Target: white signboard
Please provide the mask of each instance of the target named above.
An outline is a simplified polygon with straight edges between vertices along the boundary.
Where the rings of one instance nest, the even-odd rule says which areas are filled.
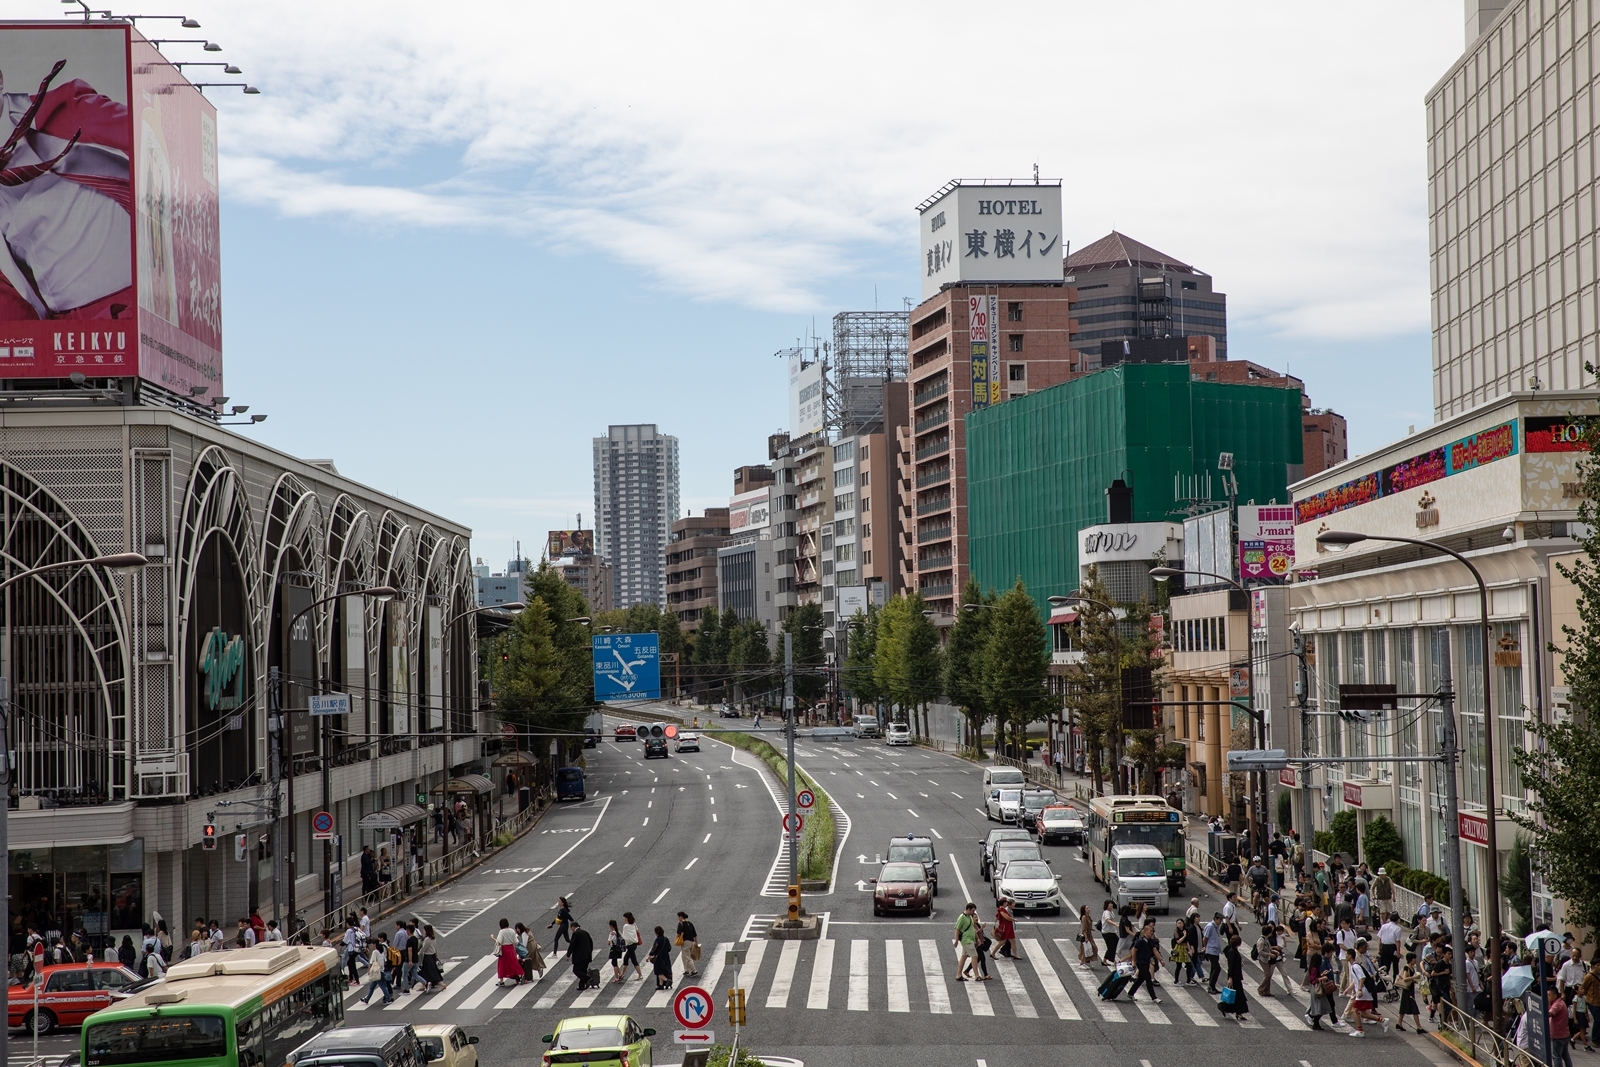
[[[1160,522],[1124,524],[1103,524],[1081,529],[1078,534],[1080,567],[1111,561],[1148,561],[1162,558],[1176,562],[1183,528],[1179,524]]]
[[[769,488],[764,488],[731,497],[729,503],[729,524],[731,532],[736,533],[765,528],[770,525],[770,507]]]
[[[1231,512],[1224,508],[1184,520],[1183,540],[1184,568],[1189,574],[1185,582],[1186,588],[1191,589],[1210,587],[1225,583],[1212,575],[1234,578]]]
[[[862,586],[839,587],[836,591],[836,617],[842,622],[847,622],[857,613],[866,611],[868,600],[867,586]]]
[[[823,368],[820,361],[805,363],[800,348],[790,351],[790,384],[789,388],[790,432],[792,438],[798,438],[822,431],[825,422]]]
[[[313,716],[326,715],[347,715],[350,710],[350,695],[343,693],[336,694],[313,694],[308,696],[308,713]]]
[[[958,282],[1062,282],[1065,273],[1060,182],[1038,183],[1020,180],[1012,184],[980,184],[952,183],[920,206],[922,295],[925,300],[946,284]]]

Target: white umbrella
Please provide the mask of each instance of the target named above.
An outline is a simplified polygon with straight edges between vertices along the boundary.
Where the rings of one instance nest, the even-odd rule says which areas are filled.
[[[1531,966],[1518,966],[1509,969],[1502,978],[1502,998],[1518,999],[1532,986],[1535,980]]]

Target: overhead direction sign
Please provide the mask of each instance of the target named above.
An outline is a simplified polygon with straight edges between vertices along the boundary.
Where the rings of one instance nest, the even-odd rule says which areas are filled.
[[[1229,772],[1257,771],[1274,771],[1286,768],[1289,762],[1287,751],[1280,749],[1264,749],[1262,750],[1230,750],[1226,756],[1226,767]]]
[[[596,701],[630,701],[660,698],[659,637],[656,633],[639,634],[598,634],[592,640],[593,683]]]

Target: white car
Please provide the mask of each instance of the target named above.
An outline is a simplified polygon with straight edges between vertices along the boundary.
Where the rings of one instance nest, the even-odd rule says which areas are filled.
[[[1021,788],[992,788],[986,801],[986,814],[989,819],[1007,823],[1017,823],[1019,811],[1021,807]]]
[[[892,722],[887,726],[886,744],[891,745],[911,745],[911,733],[908,725],[904,723]]]
[[[1060,916],[1066,904],[1057,883],[1057,877],[1045,861],[1018,859],[1006,863],[991,883],[996,900],[1005,897],[1012,899],[1014,911],[1048,911]]]
[[[691,732],[683,732],[678,734],[675,752],[682,753],[687,751],[700,752],[698,735]]]

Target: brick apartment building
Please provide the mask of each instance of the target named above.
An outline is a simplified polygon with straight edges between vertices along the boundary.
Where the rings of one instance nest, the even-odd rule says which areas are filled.
[[[673,521],[665,558],[665,582],[667,609],[677,612],[681,629],[686,631],[698,628],[704,609],[718,610],[717,551],[729,540],[729,508],[708,508],[701,517],[690,516]]]

